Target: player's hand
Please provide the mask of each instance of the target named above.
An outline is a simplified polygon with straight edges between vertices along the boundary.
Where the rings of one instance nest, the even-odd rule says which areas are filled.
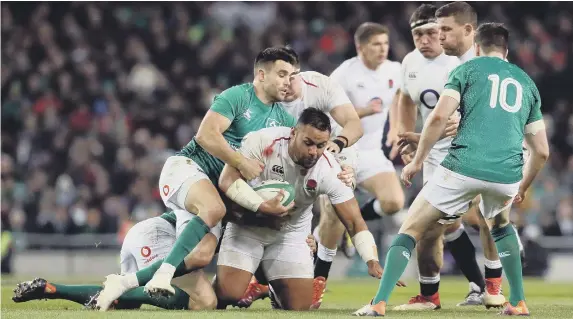
[[[367,106],[370,110],[371,114],[374,114],[381,113],[383,109],[383,104],[381,99],[374,99],[370,101]]]
[[[421,136],[421,134],[420,133],[410,132],[405,132],[403,133],[399,133],[398,136],[400,139],[399,143],[418,144],[419,144]]]
[[[457,133],[459,125],[460,118],[457,115],[457,113],[453,114],[455,115],[450,116],[450,117],[447,122],[443,137],[448,137],[455,136]]]
[[[336,144],[332,141],[328,141],[327,145],[326,150],[332,153],[333,154],[337,154],[341,152],[341,150],[337,144]]]
[[[417,163],[416,161],[412,161],[412,162],[406,165],[403,169],[401,173],[401,179],[403,183],[406,187],[410,187],[411,185],[411,180],[422,168],[422,164]]]
[[[514,198],[513,203],[516,204],[522,203],[525,199],[526,195],[526,190],[524,190],[520,188],[518,191],[518,193]]]
[[[411,163],[414,157],[414,153],[410,153],[410,154],[401,155],[401,158],[405,166],[406,165],[410,163]]]
[[[337,176],[339,180],[340,180],[347,186],[352,188],[355,184],[355,179],[354,170],[350,165],[342,164],[341,166],[342,170]]]
[[[377,260],[371,260],[367,262],[368,270],[369,275],[375,278],[381,279],[383,273],[383,269]]]
[[[257,160],[252,159],[243,157],[238,164],[236,168],[240,171],[241,175],[248,181],[252,180],[258,177],[262,172],[264,168],[264,164]]]
[[[391,148],[390,155],[389,153],[390,160],[394,160],[394,159],[399,153],[399,143],[400,139],[398,136],[398,132],[394,130],[391,129],[388,133],[387,137],[386,146]]]
[[[280,189],[279,194],[273,198],[262,203],[259,207],[258,212],[271,215],[282,217],[288,215],[289,210],[293,208],[295,204],[293,200],[289,205],[285,206],[282,205],[282,201],[285,195],[284,191]]]
[[[311,257],[312,255],[313,257],[317,250],[317,242],[315,238],[312,234],[309,234],[307,237],[306,242],[311,250]]]

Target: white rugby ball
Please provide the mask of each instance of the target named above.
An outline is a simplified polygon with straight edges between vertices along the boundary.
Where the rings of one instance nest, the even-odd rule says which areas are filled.
[[[252,188],[265,200],[269,200],[275,197],[279,194],[280,190],[284,190],[284,196],[282,202],[283,206],[287,206],[294,201],[295,197],[295,191],[293,186],[286,181],[274,180],[267,180]]]

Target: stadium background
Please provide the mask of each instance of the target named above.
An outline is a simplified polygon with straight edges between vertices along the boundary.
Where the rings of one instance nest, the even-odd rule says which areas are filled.
[[[314,70],[328,74],[344,60],[355,55],[352,35],[357,26],[366,20],[386,24],[391,30],[390,59],[400,61],[413,47],[407,21],[418,3],[380,2],[314,2],[246,3],[238,2],[136,3],[70,3],[2,3],[1,13],[2,149],[1,163],[2,271],[25,275],[51,273],[100,276],[118,270],[118,249],[127,230],[135,223],[164,212],[157,188],[158,175],[165,159],[189,141],[194,134],[214,95],[235,84],[252,80],[252,63],[256,52],[267,46],[289,44],[300,54],[304,70]],[[564,2],[504,3],[474,3],[481,21],[502,21],[511,29],[510,60],[524,69],[537,83],[543,99],[543,110],[550,137],[552,155],[548,164],[535,183],[524,205],[514,208],[512,217],[526,241],[529,262],[525,273],[572,280],[573,254],[573,67],[573,4]],[[360,263],[341,258],[334,266],[335,276],[363,275]],[[381,239],[395,233],[400,217],[369,225]],[[420,181],[407,191],[410,202],[420,188]],[[451,260],[447,259],[445,272],[453,271]],[[54,265],[38,269],[37,264]]]

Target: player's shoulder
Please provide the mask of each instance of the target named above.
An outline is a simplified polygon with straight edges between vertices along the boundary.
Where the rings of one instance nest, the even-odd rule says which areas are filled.
[[[341,170],[339,165],[336,159],[333,154],[327,151],[325,151],[317,163],[316,166],[319,170],[321,174],[332,173],[337,173]]]
[[[255,140],[259,141],[263,144],[271,143],[275,140],[280,139],[288,139],[290,136],[291,128],[287,127],[280,126],[278,127],[269,127],[248,133],[245,137],[246,140]]]
[[[217,97],[222,97],[228,99],[232,99],[236,100],[251,96],[254,91],[254,87],[252,83],[244,83],[242,84],[236,85],[229,88],[217,95]]]
[[[313,88],[323,89],[327,87],[330,83],[331,81],[330,77],[327,76],[321,73],[314,71],[303,71],[305,72],[301,72],[301,77],[306,85]]]
[[[360,60],[357,56],[346,60],[337,67],[333,72],[333,74],[345,74],[352,73],[353,69],[355,71],[360,62]]]
[[[402,65],[405,66],[409,66],[413,64],[414,63],[421,61],[421,58],[423,58],[422,54],[416,49],[414,49],[405,56],[402,61]]]

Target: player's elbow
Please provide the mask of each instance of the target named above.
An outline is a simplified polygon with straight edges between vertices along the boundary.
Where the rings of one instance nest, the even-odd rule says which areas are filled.
[[[537,149],[534,151],[533,152],[537,158],[538,157],[541,161],[545,162],[547,161],[550,155],[550,153],[548,145],[545,145],[545,146],[539,149]]]
[[[356,119],[350,121],[350,122],[357,137],[357,140],[361,138],[363,136],[364,132],[360,118],[356,118]]]
[[[234,181],[232,179],[229,175],[224,173],[226,166],[222,174],[220,175],[218,183],[219,183],[219,188],[225,193],[227,192],[231,185]]]

